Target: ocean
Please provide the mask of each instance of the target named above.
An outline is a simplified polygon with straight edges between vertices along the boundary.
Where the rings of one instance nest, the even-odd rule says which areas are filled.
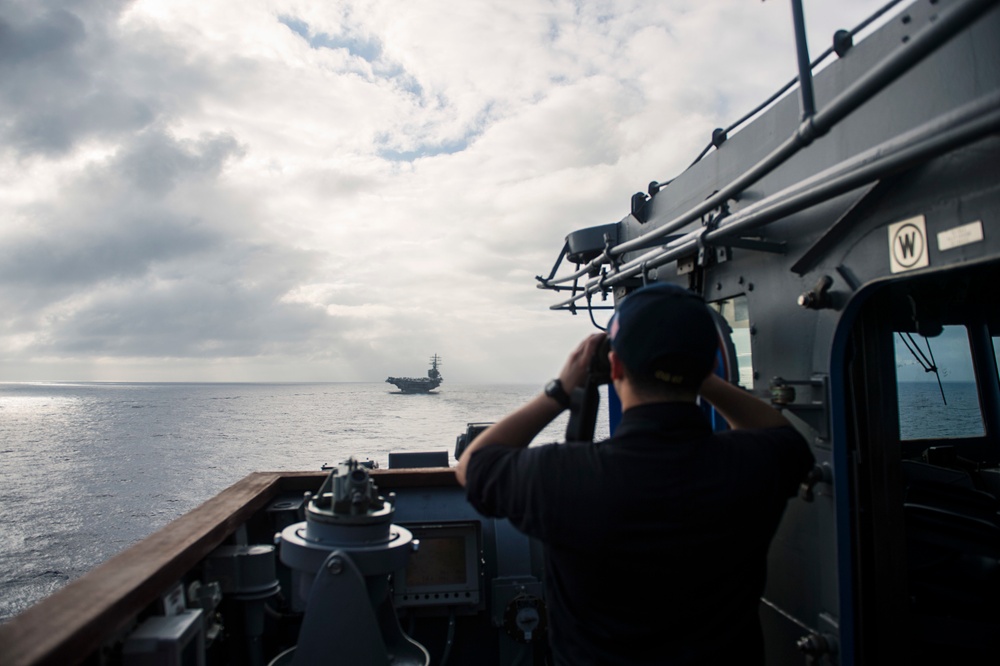
[[[0,544],[0,622],[11,617],[254,471],[317,470],[353,457],[387,467],[389,452],[446,450],[452,459],[456,440],[470,422],[493,422],[541,391],[538,385],[503,385],[445,384],[434,394],[405,396],[386,383],[268,384],[0,383],[0,522],[5,528]],[[537,437],[536,442],[562,440],[568,417],[565,413]],[[598,417],[597,437],[607,437],[607,417]]]
[[[898,383],[899,417],[900,435],[902,439],[918,439],[974,437],[982,437],[985,433],[976,384],[972,382],[945,382],[940,385],[932,381]]]
[[[386,383],[266,384],[0,383],[0,518],[5,531],[0,543],[0,622],[12,616],[251,473],[276,470],[316,470],[352,456],[386,467],[390,451],[454,451],[455,441],[470,422],[495,421],[540,392],[537,385],[444,384],[436,394],[405,396]],[[945,384],[946,405],[936,383],[900,383],[901,429],[904,438],[982,435],[982,426],[974,384]],[[536,442],[561,441],[568,416],[564,414],[537,437]],[[596,437],[608,436],[606,410],[601,408]]]

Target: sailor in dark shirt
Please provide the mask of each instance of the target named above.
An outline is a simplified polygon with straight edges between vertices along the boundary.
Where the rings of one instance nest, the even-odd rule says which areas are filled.
[[[764,664],[758,605],[765,581],[767,551],[785,506],[814,461],[808,445],[781,414],[762,401],[711,373],[718,345],[716,329],[705,304],[696,295],[672,285],[652,285],[624,298],[609,327],[611,376],[625,414],[610,440],[527,447],[534,437],[568,406],[567,394],[584,383],[590,361],[604,334],[591,335],[570,355],[559,376],[542,394],[480,434],[461,456],[456,473],[474,507],[484,515],[508,518],[515,527],[545,543],[547,599],[552,650],[557,664]],[[714,434],[696,401],[698,397],[712,404],[732,429]]]

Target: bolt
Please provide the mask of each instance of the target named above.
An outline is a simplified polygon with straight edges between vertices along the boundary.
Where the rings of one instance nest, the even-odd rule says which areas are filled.
[[[332,574],[339,575],[343,570],[343,562],[342,558],[338,557],[333,557],[327,564],[328,571]]]
[[[798,649],[809,657],[814,658],[823,655],[832,655],[837,653],[838,648],[836,639],[833,636],[812,634],[803,637],[798,640],[797,645]]]

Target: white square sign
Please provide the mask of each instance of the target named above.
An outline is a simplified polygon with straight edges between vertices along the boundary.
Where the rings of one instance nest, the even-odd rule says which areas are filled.
[[[888,230],[888,237],[890,249],[890,266],[892,274],[924,267],[929,265],[928,249],[925,220],[924,216],[920,215],[889,225]]]

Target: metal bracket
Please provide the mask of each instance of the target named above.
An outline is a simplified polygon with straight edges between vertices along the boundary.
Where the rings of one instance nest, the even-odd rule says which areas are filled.
[[[786,409],[804,422],[815,431],[819,439],[830,440],[828,375],[815,375],[807,380],[787,380],[780,377],[775,377],[770,381],[771,402],[777,407]],[[806,396],[807,400],[799,401],[797,386],[807,387]]]
[[[338,550],[331,553],[320,568],[312,587],[300,632],[293,665],[315,663],[335,649],[346,651],[343,660],[389,665],[386,647],[379,630],[377,617],[371,604],[364,578],[348,554]]]
[[[312,587],[294,655],[293,666],[322,663],[333,653],[343,663],[394,666],[427,666],[430,657],[425,649],[402,632],[386,589],[373,591],[350,555],[344,551],[334,550],[326,559],[318,572]]]
[[[718,213],[706,222],[698,235],[697,242],[698,249],[697,258],[697,265],[701,267],[707,266],[711,262],[712,254],[708,250],[714,246],[707,242],[707,235],[717,229],[721,221],[730,214],[728,203],[724,203],[720,208]]]

